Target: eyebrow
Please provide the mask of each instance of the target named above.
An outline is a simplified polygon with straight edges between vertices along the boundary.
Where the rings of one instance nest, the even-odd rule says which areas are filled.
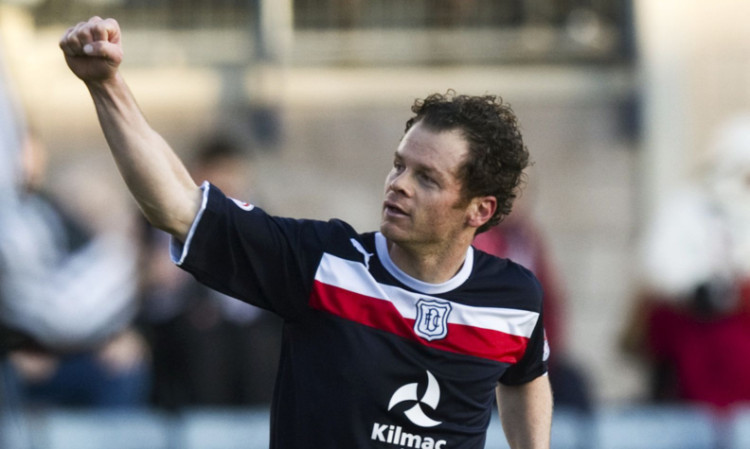
[[[445,174],[441,171],[433,167],[419,163],[415,167],[416,170],[420,171],[436,178],[441,181],[445,179]],[[403,161],[405,158],[396,151],[394,154],[394,160],[399,160]]]

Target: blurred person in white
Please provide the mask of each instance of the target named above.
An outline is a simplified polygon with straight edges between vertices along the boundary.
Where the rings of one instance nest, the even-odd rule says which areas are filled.
[[[17,109],[17,104],[12,95],[14,91],[5,68],[3,54],[0,50],[0,189],[3,193],[0,197],[0,209],[5,209],[14,205],[17,197],[17,187],[15,180],[15,173],[18,169],[19,161],[18,153],[20,148],[19,139],[22,118]],[[10,449],[27,448],[29,438],[22,417],[17,413],[19,407],[16,389],[11,386],[10,377],[11,368],[6,355],[10,349],[18,347],[26,341],[25,336],[16,330],[8,327],[0,320],[0,447]]]
[[[642,249],[643,290],[639,293],[633,313],[625,328],[623,342],[625,350],[644,357],[649,362],[652,373],[650,398],[657,401],[687,401],[711,405],[721,410],[750,399],[750,299],[750,114],[739,114],[722,123],[718,128],[695,181],[678,191],[656,216],[646,231]]]
[[[21,160],[20,153],[23,124],[23,115],[19,109],[17,100],[13,94],[15,90],[5,66],[3,55],[0,51],[0,189],[3,193],[0,197],[0,210],[6,210],[10,208],[15,208],[21,186],[18,178],[21,167]],[[10,348],[15,347],[25,340],[24,336],[14,329],[4,326],[0,318],[0,364],[4,361],[4,357]],[[2,388],[0,388],[0,399],[2,399]],[[0,371],[0,380],[2,380],[2,371]],[[0,381],[0,386],[4,385]]]
[[[258,307],[239,301],[201,284],[191,275],[175,266],[166,250],[170,234],[147,226],[145,234],[141,323],[151,346],[153,357],[153,375],[152,400],[154,405],[170,409],[179,409],[192,406],[225,406],[270,405],[281,343],[281,319]],[[207,179],[233,197],[258,197],[253,190],[251,151],[250,142],[238,131],[221,129],[214,132],[200,141],[189,165],[190,172],[196,182]]]
[[[15,200],[18,186],[14,183],[15,173],[18,169],[20,141],[21,136],[19,130],[21,121],[16,106],[16,102],[12,94],[13,90],[3,63],[3,56],[0,52],[0,188],[4,193],[0,199],[0,203],[4,204]]]
[[[117,201],[112,186],[108,187],[105,172],[89,165],[70,172],[51,195],[44,192],[47,153],[43,143],[30,131],[20,153],[19,194],[17,203],[0,211],[0,319],[5,327],[27,338],[20,347],[8,348],[13,377],[23,403],[30,405],[71,406],[125,406],[143,403],[148,379],[148,360],[145,344],[131,326],[137,307],[136,253],[125,236],[132,211]],[[110,212],[106,215],[92,214],[90,210],[104,207]]]

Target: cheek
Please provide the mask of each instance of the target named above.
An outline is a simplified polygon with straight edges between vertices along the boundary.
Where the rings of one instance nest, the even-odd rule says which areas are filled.
[[[445,201],[434,201],[424,208],[424,217],[437,226],[444,226],[455,220],[459,211],[449,203]]]

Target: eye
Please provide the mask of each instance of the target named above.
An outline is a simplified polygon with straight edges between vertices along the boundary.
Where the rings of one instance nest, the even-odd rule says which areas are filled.
[[[433,186],[437,186],[437,181],[432,177],[426,173],[422,172],[420,172],[417,176],[420,181],[424,184]]]

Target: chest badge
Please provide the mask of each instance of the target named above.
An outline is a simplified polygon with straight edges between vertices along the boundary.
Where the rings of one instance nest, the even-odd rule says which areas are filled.
[[[414,330],[418,336],[430,341],[445,338],[448,332],[448,317],[451,311],[451,307],[450,303],[436,300],[421,299],[416,303],[417,311],[417,317],[414,326]]]

